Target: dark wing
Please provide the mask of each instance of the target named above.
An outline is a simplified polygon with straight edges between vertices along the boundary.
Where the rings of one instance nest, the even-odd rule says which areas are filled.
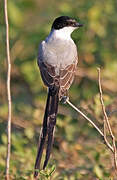
[[[52,66],[42,61],[39,62],[39,64],[41,75],[45,85],[51,88],[51,87],[55,86],[60,88],[59,93],[59,97],[61,97],[65,95],[67,91],[70,87],[72,83],[74,78],[77,65],[77,59],[76,57],[76,61],[73,63],[67,66],[65,67],[67,68],[61,68],[59,71],[59,75],[56,75],[55,71],[55,67]]]
[[[40,63],[39,61],[39,65],[41,76],[43,81],[46,86],[51,87],[54,85],[54,80],[56,76],[55,72],[55,68],[50,65],[48,65],[48,64],[43,62],[42,60]]]
[[[59,96],[61,97],[65,95],[66,95],[66,93],[70,87],[74,79],[76,69],[77,65],[77,57],[75,63],[72,64],[67,66],[65,69],[61,69],[60,72],[60,90],[59,94],[61,94]]]

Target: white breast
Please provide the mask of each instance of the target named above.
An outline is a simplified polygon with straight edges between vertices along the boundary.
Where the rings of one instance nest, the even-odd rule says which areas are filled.
[[[75,62],[77,58],[77,51],[76,46],[73,40],[72,40],[70,35],[73,30],[73,27],[70,27],[70,29],[64,28],[60,30],[53,30],[50,34],[46,39],[47,40],[43,41],[40,45],[39,52],[39,60],[43,61],[55,67],[58,73],[60,68],[64,68],[69,65]]]

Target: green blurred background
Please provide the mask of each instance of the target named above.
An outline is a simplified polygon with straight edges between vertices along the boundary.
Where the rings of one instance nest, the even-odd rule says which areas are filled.
[[[103,117],[100,106],[98,84],[97,67],[101,67],[101,73],[103,92],[103,96],[114,134],[117,136],[117,110],[117,25],[117,0],[84,0],[80,1],[70,0],[42,0],[8,0],[8,6],[10,33],[10,48],[12,65],[11,80],[12,106],[12,150],[10,166],[11,179],[31,179],[36,155],[38,138],[42,122],[45,104],[47,90],[42,83],[36,61],[38,49],[38,44],[48,35],[53,21],[57,16],[66,15],[74,17],[84,24],[84,27],[74,32],[72,36],[78,47],[79,58],[79,62],[75,80],[69,92],[70,100],[84,112],[103,130]],[[103,180],[116,178],[113,166],[113,161],[109,151],[103,143],[99,135],[91,125],[67,105],[60,104],[55,135],[54,145],[51,158],[47,169],[41,175],[39,179],[49,179],[52,171],[54,171],[51,177],[52,180],[86,180],[94,180],[98,179]],[[6,134],[8,108],[7,107],[7,99],[6,84],[7,68],[5,50],[5,29],[3,5],[3,0],[0,7],[0,94],[0,176],[2,180],[5,168],[6,148],[7,139]]]

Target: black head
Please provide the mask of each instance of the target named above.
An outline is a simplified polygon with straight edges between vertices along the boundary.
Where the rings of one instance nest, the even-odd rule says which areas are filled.
[[[83,25],[79,23],[74,19],[70,17],[66,16],[61,16],[57,18],[56,18],[53,23],[52,25],[52,29],[58,30],[63,28],[66,27],[70,27],[68,26],[74,27],[78,28],[76,27],[82,27]]]

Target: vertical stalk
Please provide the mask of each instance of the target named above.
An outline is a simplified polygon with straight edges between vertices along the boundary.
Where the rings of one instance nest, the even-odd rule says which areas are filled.
[[[8,118],[7,133],[7,150],[6,165],[6,180],[9,180],[9,168],[10,160],[11,144],[11,93],[10,86],[11,70],[11,62],[10,57],[9,42],[9,31],[8,16],[7,4],[7,0],[4,0],[4,11],[5,17],[6,33],[6,51],[7,67],[7,90],[8,106]]]

